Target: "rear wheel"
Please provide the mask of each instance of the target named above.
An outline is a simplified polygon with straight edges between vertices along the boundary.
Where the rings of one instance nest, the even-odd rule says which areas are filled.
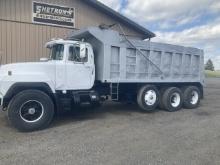
[[[183,88],[183,105],[185,108],[190,109],[197,108],[199,105],[201,97],[201,93],[199,89],[197,88],[199,87],[194,86],[191,86]]]
[[[182,93],[180,89],[175,87],[169,87],[171,88],[167,88],[164,92],[162,98],[162,105],[166,111],[172,112],[180,110],[182,107],[183,100]]]
[[[26,90],[21,92],[15,96],[13,98],[9,104],[8,111],[8,116],[9,120],[15,128],[16,128],[21,131],[32,131],[42,129],[48,126],[52,120],[54,113],[54,107],[53,103],[51,99],[48,95],[43,92],[36,90]]]
[[[139,106],[143,111],[147,112],[151,112],[155,111],[155,110],[159,103],[159,92],[157,88],[155,86],[151,85],[146,85],[142,87],[141,87],[138,93],[137,98],[137,102]]]

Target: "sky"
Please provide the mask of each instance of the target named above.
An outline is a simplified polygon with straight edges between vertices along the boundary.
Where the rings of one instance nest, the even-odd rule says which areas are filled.
[[[161,42],[186,46],[196,47],[204,50],[205,54],[205,61],[212,59],[216,70],[220,70],[220,0],[98,0],[106,5],[119,12],[123,15],[138,23],[156,34],[156,37],[151,41]]]

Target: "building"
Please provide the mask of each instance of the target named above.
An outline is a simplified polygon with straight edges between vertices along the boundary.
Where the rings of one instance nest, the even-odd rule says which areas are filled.
[[[134,38],[138,38],[142,39],[151,38],[156,35],[143,27],[123,16],[99,2],[95,0],[34,0],[36,1],[28,0],[0,0],[0,48],[1,64],[17,62],[38,61],[42,57],[48,57],[48,53],[44,45],[44,44],[52,38],[63,38],[67,37],[69,33],[75,30],[90,26],[97,26],[101,24],[106,24],[108,25],[116,23],[120,23],[124,30],[127,36]]]

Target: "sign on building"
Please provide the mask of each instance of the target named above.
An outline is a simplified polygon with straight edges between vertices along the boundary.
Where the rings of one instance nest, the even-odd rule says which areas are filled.
[[[46,24],[53,25],[71,27],[75,27],[75,12],[74,8],[72,8],[64,6],[60,6],[52,4],[42,3],[37,2],[33,2],[33,14],[32,19],[34,23]]]

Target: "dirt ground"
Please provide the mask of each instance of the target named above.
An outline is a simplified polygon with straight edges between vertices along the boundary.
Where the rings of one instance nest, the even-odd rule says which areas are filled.
[[[13,165],[11,164],[25,165],[37,164],[44,165],[60,164],[75,165],[137,165],[145,164],[154,165],[171,165],[175,164],[180,165],[220,165],[220,79],[208,79],[205,91],[205,98],[198,109],[189,110],[184,109],[178,112],[171,113],[163,111],[160,111],[150,114],[139,112],[135,106],[128,105],[107,103],[100,108],[94,110],[88,109],[83,109],[80,113],[66,114],[56,118],[50,128],[41,131],[30,133],[21,133],[15,130],[8,122],[6,112],[0,112],[0,165]]]

